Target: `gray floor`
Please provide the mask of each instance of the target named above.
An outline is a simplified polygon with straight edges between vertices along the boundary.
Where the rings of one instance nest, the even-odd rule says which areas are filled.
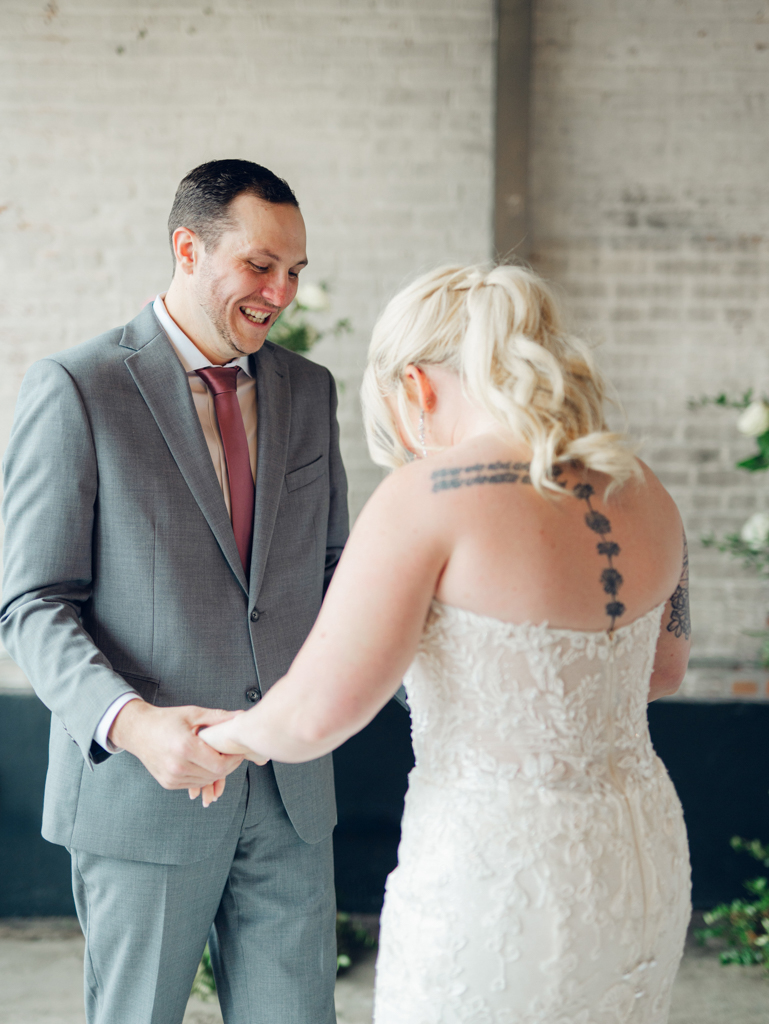
[[[0,920],[0,1024],[83,1024],[82,981],[82,937],[75,919]],[[766,1024],[769,1019],[769,975],[755,967],[721,967],[715,954],[690,943],[677,980],[670,1024]],[[370,1024],[375,960],[372,954],[340,979],[337,986],[337,1009],[339,1024]],[[221,1017],[215,1002],[191,1000],[184,1024],[221,1024]]]

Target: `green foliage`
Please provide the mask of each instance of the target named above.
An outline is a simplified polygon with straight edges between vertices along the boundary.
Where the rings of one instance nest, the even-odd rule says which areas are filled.
[[[703,916],[707,927],[695,932],[696,937],[703,946],[708,940],[717,940],[726,944],[719,957],[722,964],[761,964],[769,973],[769,878],[759,877],[744,883],[744,887],[753,899],[737,899],[728,904],[721,904]],[[769,849],[758,840],[749,841],[736,836],[731,839],[731,846],[735,851],[747,853],[765,866],[769,868]]]
[[[191,994],[202,1000],[208,1000],[216,993],[216,986],[211,963],[209,947],[206,945],[192,985]]]
[[[687,405],[690,410],[712,405],[716,407],[745,410],[755,401],[759,404],[761,400],[754,399],[754,391],[751,387],[739,399],[732,399],[725,393],[721,393],[715,396],[702,395],[697,399],[689,399]],[[763,471],[769,467],[769,430],[755,437],[759,451],[753,455],[736,463],[736,467],[751,472]]]
[[[759,660],[762,667],[769,668],[769,630],[745,630],[740,631],[745,635],[763,640],[759,653]]]
[[[294,352],[301,353],[308,352],[319,338],[320,334],[312,325],[304,322],[292,322],[287,313],[283,312],[275,322],[268,335],[268,340]]]
[[[765,429],[769,412],[769,403],[765,397],[756,399],[752,387],[737,399],[732,399],[724,392],[714,396],[703,395],[698,399],[690,399],[688,405],[691,410],[710,405],[725,408],[743,410],[736,427],[741,433],[754,438],[758,449],[754,454],[737,462],[735,467],[752,473],[769,469],[769,429]],[[769,516],[763,512],[757,512],[746,521],[739,533],[730,533],[720,539],[712,534],[700,538],[704,547],[717,549],[742,562],[743,566],[761,576],[769,578]],[[754,631],[744,630],[744,634],[763,640],[758,659],[762,665],[769,668],[769,630]]]
[[[376,948],[377,942],[366,929],[354,923],[349,914],[338,912],[336,922],[337,950],[337,973],[341,972],[350,968],[360,957],[363,952]],[[212,968],[209,947],[206,945],[192,985],[191,994],[204,1001],[212,998],[216,991],[216,986]]]
[[[734,533],[726,535],[721,541],[711,534],[702,537],[701,541],[704,547],[717,549],[743,561],[744,567],[755,571],[762,575],[769,576],[769,547],[764,546],[759,548],[753,547],[743,540],[739,534]]]
[[[752,388],[745,392],[741,398],[734,400],[729,398],[726,393],[721,393],[716,396],[709,396],[705,395],[701,396],[697,399],[689,399],[687,405],[690,410],[712,405],[724,408],[746,409],[753,400],[754,393]]]
[[[326,294],[328,290],[325,283],[318,285],[311,285],[312,303],[302,301],[303,289],[300,287],[295,300],[277,319],[268,333],[268,340],[294,352],[301,353],[307,352],[328,333],[334,336],[353,331],[348,318],[338,319],[328,331],[321,331],[308,320],[308,315],[324,310],[327,306]]]
[[[736,852],[744,852],[763,864],[763,866],[769,868],[769,847],[763,845],[760,841],[756,839],[749,841],[737,836],[733,836],[729,843]]]
[[[755,440],[759,447],[759,452],[752,456],[736,463],[737,468],[741,468],[751,472],[760,471],[769,468],[769,430],[761,435],[757,436]]]
[[[337,942],[337,973],[343,971],[351,967],[363,952],[376,947],[376,941],[366,929],[354,923],[348,913],[338,913],[336,926]]]

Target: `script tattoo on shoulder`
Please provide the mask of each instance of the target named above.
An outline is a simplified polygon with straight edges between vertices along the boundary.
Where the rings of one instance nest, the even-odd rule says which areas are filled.
[[[667,631],[672,633],[679,639],[682,635],[687,641],[691,635],[691,626],[689,602],[689,567],[688,546],[685,534],[683,540],[684,549],[682,574],[678,585],[671,598],[671,611],[670,620],[667,626]]]
[[[516,483],[531,484],[529,475],[530,463],[499,461],[488,464],[479,464],[463,467],[453,467],[434,471],[431,475],[433,493],[486,484],[512,484]]]

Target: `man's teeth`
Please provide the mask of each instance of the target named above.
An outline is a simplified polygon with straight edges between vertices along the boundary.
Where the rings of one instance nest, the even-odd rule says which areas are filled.
[[[241,307],[241,310],[250,321],[256,324],[262,325],[270,318],[270,313],[251,309],[248,307]]]

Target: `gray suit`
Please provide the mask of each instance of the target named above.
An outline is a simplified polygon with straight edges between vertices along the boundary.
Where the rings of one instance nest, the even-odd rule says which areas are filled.
[[[134,756],[109,755],[94,743],[95,728],[112,701],[131,690],[156,705],[247,708],[286,671],[314,621],[347,535],[346,481],[339,452],[334,382],[326,369],[268,343],[252,358],[257,382],[258,446],[255,518],[250,580],[245,579],[226,508],[182,368],[149,305],[130,324],[32,366],[23,383],[5,463],[5,573],[1,627],[3,641],[53,714],[43,827],[44,836],[75,851],[75,897],[90,889],[82,864],[105,865],[133,863],[174,866],[176,879],[189,877],[180,868],[235,857],[241,826],[256,827],[268,804],[284,841],[288,820],[303,847],[322,846],[326,874],[330,869],[330,834],[336,821],[330,757],[301,765],[243,766],[229,777],[223,797],[207,810],[184,791],[164,791]],[[111,983],[98,981],[108,967],[94,965],[92,1020],[123,1019],[97,1005]],[[177,1019],[156,1005],[151,1014],[126,1016],[133,1022]],[[297,1009],[296,1024],[329,1020],[326,1010],[310,1015]],[[94,898],[85,912],[97,943]],[[221,895],[228,878],[211,868]],[[264,1010],[264,1021],[278,1021],[275,1007]],[[199,955],[199,935],[188,961]],[[281,923],[272,916],[272,936]],[[281,1012],[281,1024],[295,1019]]]

